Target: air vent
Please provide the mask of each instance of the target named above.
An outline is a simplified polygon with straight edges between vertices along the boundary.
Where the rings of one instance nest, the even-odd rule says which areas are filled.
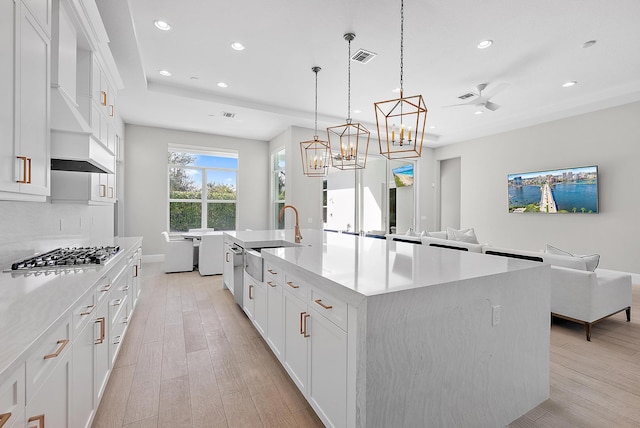
[[[464,100],[474,96],[476,96],[476,94],[472,93],[467,93],[458,97],[459,99]]]
[[[222,117],[229,118],[233,118],[237,115],[235,113],[227,112],[222,112],[221,115]]]
[[[359,49],[358,51],[351,56],[351,60],[359,62],[363,64],[367,63],[377,56],[377,54],[363,49]]]

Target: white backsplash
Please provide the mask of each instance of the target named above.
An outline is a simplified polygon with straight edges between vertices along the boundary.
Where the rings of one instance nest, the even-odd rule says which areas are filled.
[[[113,243],[114,217],[114,209],[113,205],[103,206],[90,206],[78,204],[61,204],[22,202],[0,201],[0,270],[6,268],[13,262],[29,256],[35,253],[68,246],[108,245]]]

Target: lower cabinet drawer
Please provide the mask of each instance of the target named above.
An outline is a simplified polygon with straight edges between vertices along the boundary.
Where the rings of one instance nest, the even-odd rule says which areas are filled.
[[[41,338],[35,348],[29,351],[26,363],[26,400],[28,402],[60,361],[62,356],[68,352],[71,347],[71,317],[69,316],[56,326],[47,331],[44,337]]]
[[[310,293],[310,301],[309,305],[322,315],[346,332],[347,328],[347,317],[348,311],[346,303],[335,298],[330,295],[317,290],[315,288],[311,288]]]
[[[7,379],[0,384],[0,427],[24,426],[24,421],[25,391],[25,367],[22,363]],[[22,426],[20,423],[22,419]]]

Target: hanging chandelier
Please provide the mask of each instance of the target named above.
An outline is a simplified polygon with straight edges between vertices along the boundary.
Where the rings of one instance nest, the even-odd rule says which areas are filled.
[[[367,156],[370,133],[361,123],[352,123],[350,98],[351,92],[351,42],[355,37],[355,33],[347,33],[343,36],[348,42],[348,107],[346,123],[342,125],[335,126],[327,128],[328,139],[331,150],[331,161],[333,167],[343,170],[353,170],[365,168]]]
[[[300,142],[301,155],[304,175],[311,177],[326,177],[330,162],[331,150],[328,142],[318,139],[317,125],[318,73],[322,68],[316,66],[311,69],[315,74],[315,123],[313,140]]]
[[[416,158],[421,156],[426,121],[427,109],[422,95],[404,97],[403,86],[403,71],[404,49],[403,43],[404,31],[404,1],[401,0],[400,61],[400,98],[374,103],[379,144],[380,154],[390,159]]]

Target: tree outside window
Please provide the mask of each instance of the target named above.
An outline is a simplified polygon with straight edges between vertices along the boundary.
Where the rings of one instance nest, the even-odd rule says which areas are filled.
[[[237,192],[236,188],[237,166],[237,155],[210,153],[193,153],[186,151],[169,150],[168,155],[168,173],[169,185],[168,216],[169,228],[170,232],[182,232],[197,228],[212,228],[216,230],[236,230],[236,210]]]

